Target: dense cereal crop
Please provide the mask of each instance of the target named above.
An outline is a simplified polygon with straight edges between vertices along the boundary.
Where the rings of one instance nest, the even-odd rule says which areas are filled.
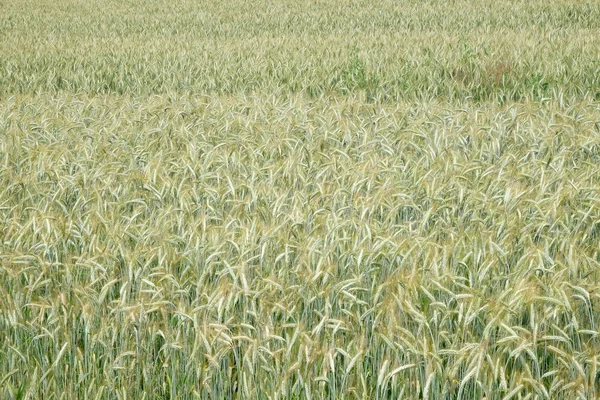
[[[439,0],[197,1],[50,1],[0,0],[0,399],[232,399],[592,399],[600,396],[600,233],[600,4],[596,1]]]

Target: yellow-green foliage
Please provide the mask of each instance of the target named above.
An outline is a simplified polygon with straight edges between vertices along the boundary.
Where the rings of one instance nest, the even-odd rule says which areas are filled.
[[[600,305],[600,3],[593,1],[290,1],[31,1],[3,0],[0,7],[0,398],[41,399],[153,399],[341,399],[476,399],[589,399],[599,397]]]

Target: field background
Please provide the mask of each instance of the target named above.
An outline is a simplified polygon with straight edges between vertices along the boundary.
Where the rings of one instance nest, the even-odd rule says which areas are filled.
[[[592,399],[600,396],[600,268],[600,3],[596,1],[462,1],[184,1],[0,1],[0,397],[10,399],[230,399],[389,399]]]

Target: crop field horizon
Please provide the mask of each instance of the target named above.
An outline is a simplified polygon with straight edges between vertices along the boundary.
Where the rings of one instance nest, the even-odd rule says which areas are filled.
[[[415,1],[318,0],[313,2],[240,0],[230,2],[73,0],[67,2],[0,0],[0,399],[592,399],[600,397],[600,167],[600,4],[596,1],[439,0]]]

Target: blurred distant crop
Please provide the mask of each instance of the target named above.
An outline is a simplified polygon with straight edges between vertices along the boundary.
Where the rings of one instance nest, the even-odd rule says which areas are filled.
[[[600,31],[600,3],[593,1],[441,1],[255,1],[50,1],[0,0],[0,398],[14,399],[592,399],[600,396]]]

